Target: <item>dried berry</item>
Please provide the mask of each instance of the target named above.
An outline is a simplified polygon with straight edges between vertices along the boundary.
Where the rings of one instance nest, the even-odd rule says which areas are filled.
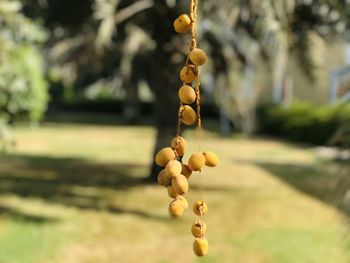
[[[211,167],[216,166],[219,162],[218,156],[212,152],[198,152],[191,155],[187,164],[182,163],[187,146],[186,140],[180,136],[183,124],[188,125],[192,125],[197,121],[198,128],[201,128],[200,110],[200,93],[199,66],[203,65],[207,60],[207,56],[205,52],[197,47],[195,27],[197,14],[197,1],[191,0],[190,9],[190,15],[184,14],[180,15],[174,22],[174,28],[176,32],[181,33],[191,30],[191,34],[190,51],[186,60],[185,65],[181,70],[179,76],[184,85],[179,89],[178,94],[180,101],[180,107],[178,113],[178,119],[177,136],[171,141],[171,148],[168,147],[163,149],[156,154],[156,163],[165,168],[158,174],[158,183],[167,187],[168,196],[175,199],[169,205],[169,212],[171,216],[177,217],[183,214],[184,210],[188,208],[188,202],[183,196],[189,189],[189,185],[188,180],[193,171],[201,171],[204,165]],[[198,220],[192,224],[191,231],[195,239],[193,245],[193,250],[197,256],[203,256],[207,254],[208,250],[208,241],[204,236],[207,230],[206,222]],[[208,211],[208,206],[204,201],[200,200],[195,203],[192,208],[194,213],[199,216],[205,215]],[[195,104],[195,109],[189,106]]]
[[[190,176],[191,176],[192,172],[188,167],[188,165],[182,163],[182,169],[181,174],[183,174],[188,180]]]
[[[188,203],[186,199],[182,195],[178,195],[177,194],[176,199],[181,201],[183,205],[184,209],[188,209],[189,204]]]
[[[182,201],[177,199],[176,199],[172,201],[169,206],[169,212],[171,216],[176,217],[181,216],[183,214],[184,210],[184,206]]]
[[[219,157],[214,153],[210,151],[205,151],[207,152],[203,152],[203,154],[205,158],[205,165],[209,167],[214,167],[219,164]]]
[[[198,220],[194,222],[191,228],[192,235],[195,237],[199,238],[204,236],[207,230],[207,226],[205,222],[201,220]]]
[[[193,248],[194,252],[197,256],[205,256],[207,254],[208,250],[208,243],[207,239],[203,237],[204,238],[195,238],[195,240],[193,244]]]
[[[180,79],[185,83],[190,83],[194,81],[196,77],[197,73],[195,68],[194,67],[186,66],[182,68],[180,72]]]
[[[200,171],[205,164],[205,158],[203,154],[199,152],[198,152],[191,155],[188,161],[188,166],[191,171]]]
[[[165,169],[164,169],[160,171],[157,177],[157,180],[160,185],[167,186],[171,184],[171,179],[172,179],[167,173]]]
[[[167,190],[169,197],[174,198],[178,197],[177,196],[177,194],[175,193],[173,188],[172,185],[168,185],[170,186],[167,186]]]
[[[201,49],[197,48],[194,48],[190,53],[189,55],[191,62],[197,66],[203,65],[207,60],[207,56],[205,52]]]
[[[178,156],[183,156],[187,147],[187,143],[185,139],[184,138],[180,136],[176,136],[172,141],[171,143],[171,147],[175,150]]]
[[[201,200],[194,203],[193,207],[193,211],[196,215],[201,216],[202,216],[206,215],[208,211],[208,207],[206,203],[203,201]]]
[[[197,114],[196,113],[190,106],[186,105],[185,105],[180,108],[181,118],[180,118],[183,123],[187,125],[191,125],[194,124],[197,118]]]
[[[176,160],[172,160],[168,162],[165,168],[167,174],[171,176],[169,177],[176,177],[181,174],[182,166],[180,162]]]
[[[196,95],[195,91],[191,86],[187,85],[183,85],[179,90],[179,97],[182,103],[186,104],[190,104],[194,103],[196,99]]]
[[[191,28],[191,21],[190,17],[186,14],[181,14],[174,22],[174,27],[175,31],[179,33],[183,33],[187,31]]]
[[[176,156],[175,155],[174,151],[170,147],[166,147],[162,149],[156,154],[155,160],[156,164],[160,166],[165,167],[168,162],[175,159]]]
[[[184,175],[180,174],[180,175],[172,179],[172,186],[176,194],[182,195],[188,192],[189,186],[187,178]]]
[[[158,184],[165,186],[163,185],[165,185],[164,182],[164,174],[165,170],[163,168],[163,170],[159,172],[157,178]]]
[[[171,175],[167,173],[165,169],[161,170],[165,172],[164,173],[163,178],[164,186],[168,186],[171,185],[171,181],[172,179]]]

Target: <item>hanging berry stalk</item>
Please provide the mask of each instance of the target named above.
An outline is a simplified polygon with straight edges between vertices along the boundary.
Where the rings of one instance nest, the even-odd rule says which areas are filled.
[[[158,174],[158,183],[166,187],[168,195],[173,199],[169,205],[169,212],[171,216],[178,217],[182,215],[184,210],[188,208],[188,203],[184,196],[189,190],[189,185],[188,181],[193,171],[201,173],[204,166],[213,167],[219,163],[219,159],[217,155],[210,151],[192,153],[186,165],[183,161],[187,146],[186,140],[181,136],[182,130],[182,125],[191,125],[196,124],[198,130],[202,130],[200,108],[200,90],[199,67],[206,63],[207,59],[207,55],[204,51],[197,47],[196,36],[196,24],[198,0],[191,0],[190,5],[190,14],[181,14],[174,22],[174,30],[179,33],[191,32],[191,40],[187,57],[184,66],[178,75],[183,84],[179,89],[179,104],[177,134],[171,142],[170,147],[166,147],[160,150],[156,155],[155,160],[158,165],[165,168]],[[191,231],[195,239],[193,246],[194,253],[198,256],[203,256],[207,254],[208,250],[208,241],[204,236],[207,230],[207,224],[202,220],[196,220],[192,226]],[[193,205],[193,211],[195,215],[200,216],[206,215],[208,211],[208,206],[202,199]]]

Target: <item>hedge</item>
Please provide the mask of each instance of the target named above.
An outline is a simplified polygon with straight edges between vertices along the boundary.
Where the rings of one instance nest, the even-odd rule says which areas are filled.
[[[346,103],[333,105],[316,106],[306,102],[295,102],[287,107],[272,104],[259,107],[257,111],[258,119],[258,132],[264,134],[276,136],[290,140],[318,145],[327,145],[334,134],[341,126],[350,122],[350,103]]]

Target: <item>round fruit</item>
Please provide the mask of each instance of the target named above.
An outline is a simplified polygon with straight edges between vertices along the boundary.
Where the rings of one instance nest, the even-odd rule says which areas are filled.
[[[184,210],[184,206],[181,200],[176,199],[172,201],[169,206],[169,212],[171,216],[176,217],[181,216],[183,214]]]
[[[201,220],[198,220],[193,223],[191,230],[193,236],[199,238],[204,236],[207,230],[207,226],[205,222]]]
[[[196,95],[195,91],[191,86],[187,85],[183,85],[179,90],[179,97],[182,103],[183,102],[185,104],[190,104],[194,103],[196,99]]]
[[[167,186],[167,190],[169,197],[174,198],[178,197],[177,196],[177,195],[174,191],[172,185],[168,185],[170,186]]]
[[[203,154],[205,158],[205,165],[209,167],[215,167],[217,164],[218,166],[219,160],[218,156],[214,153],[210,151],[205,151],[207,152],[203,152]]]
[[[198,202],[194,203],[193,207],[193,211],[196,215],[200,216],[204,216],[208,211],[208,207],[206,203],[205,202],[201,200],[202,201],[196,201]]]
[[[196,77],[195,68],[189,67],[190,66],[186,66],[182,68],[180,72],[180,79],[185,83],[190,83],[194,81]]]
[[[197,66],[203,65],[207,60],[207,56],[205,52],[202,49],[196,48],[192,50],[189,55],[191,61]]]
[[[189,205],[186,199],[184,199],[186,198],[180,195],[177,195],[176,199],[181,201],[183,205],[184,209],[187,209]]]
[[[168,162],[165,168],[167,174],[171,176],[169,177],[175,177],[181,174],[182,166],[180,162],[176,160],[172,160]]]
[[[187,178],[184,175],[180,174],[180,175],[172,179],[172,186],[175,193],[180,195],[184,194],[188,192],[189,186]]]
[[[195,240],[193,244],[193,248],[194,252],[197,256],[205,256],[207,254],[208,250],[208,242],[206,238],[195,238]]]
[[[187,143],[185,139],[184,138],[180,136],[176,136],[172,141],[171,143],[171,147],[175,150],[178,156],[183,156],[185,151],[187,147]]]
[[[157,177],[157,180],[160,185],[167,186],[171,184],[171,179],[172,179],[167,173],[165,169],[164,169],[160,171]]]
[[[188,165],[182,163],[182,169],[181,174],[183,174],[188,180],[190,176],[191,176],[192,172],[188,167]]]
[[[155,160],[156,164],[160,166],[165,167],[168,162],[175,159],[175,157],[176,157],[174,152],[170,147],[166,147],[162,149],[156,154]]]
[[[169,175],[166,171],[166,169],[163,169],[161,172],[163,173],[163,177],[162,175],[164,186],[168,186],[171,185],[171,181],[172,179],[171,175]]]
[[[165,170],[163,168],[163,170],[159,172],[157,178],[158,184],[165,186],[163,185],[165,185],[164,180],[164,174]]]
[[[181,14],[174,22],[174,27],[175,31],[179,33],[183,33],[187,31],[191,28],[191,21],[190,17],[186,14]]]
[[[188,161],[188,166],[191,171],[200,171],[205,164],[205,158],[203,154],[199,152],[192,154],[189,160]]]
[[[185,105],[180,108],[181,116],[181,120],[184,124],[189,125],[190,125],[194,124],[197,118],[197,114],[196,113],[190,106],[186,105]]]

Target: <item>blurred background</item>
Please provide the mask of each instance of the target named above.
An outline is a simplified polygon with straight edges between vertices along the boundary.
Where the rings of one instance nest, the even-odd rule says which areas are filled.
[[[350,248],[348,223],[350,210],[350,103],[350,0],[215,0],[199,1],[198,42],[210,58],[201,71],[204,137],[199,139],[193,128],[186,129],[184,135],[192,152],[199,148],[216,152],[221,157],[221,163],[217,168],[205,169],[202,176],[191,175],[190,192],[185,197],[192,203],[201,197],[209,204],[209,213],[205,219],[208,225],[209,255],[199,259],[193,255],[190,228],[195,216],[188,210],[181,219],[171,219],[168,214],[169,198],[165,189],[156,184],[157,169],[153,164],[154,152],[168,145],[176,132],[178,103],[179,73],[188,51],[190,36],[175,34],[172,21],[179,15],[189,10],[189,1],[181,0],[0,0],[0,263],[39,263],[54,262],[77,263],[129,263],[211,262],[264,263],[350,263]]]

